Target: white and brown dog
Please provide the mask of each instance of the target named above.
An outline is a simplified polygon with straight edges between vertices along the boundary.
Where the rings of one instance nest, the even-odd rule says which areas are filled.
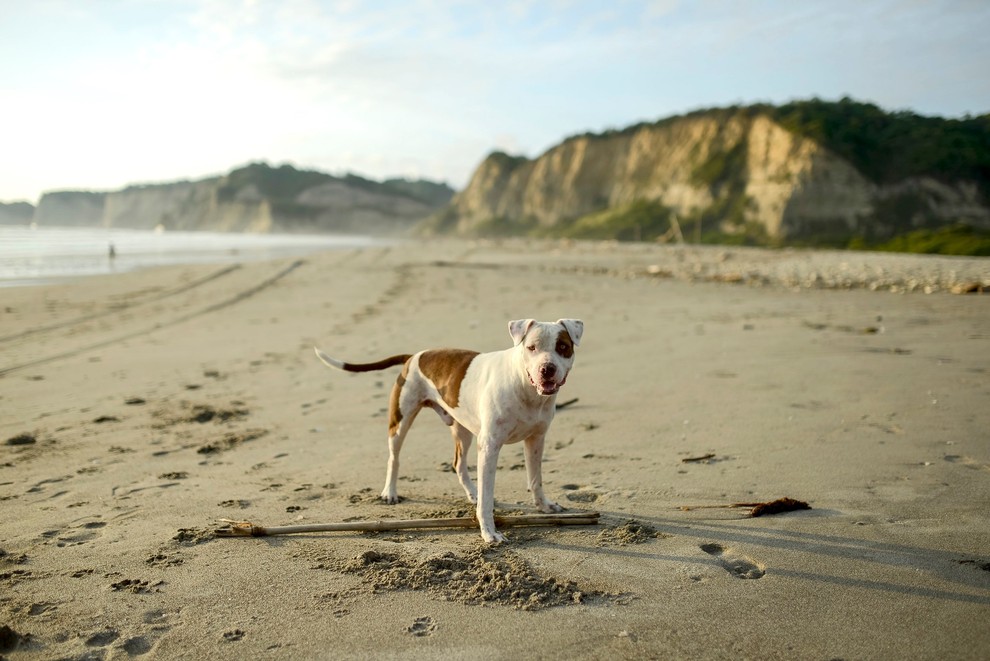
[[[398,502],[396,485],[400,451],[405,437],[418,412],[424,407],[431,407],[451,429],[455,444],[454,469],[469,499],[474,503],[482,537],[488,543],[498,543],[506,540],[494,525],[494,485],[498,456],[503,445],[523,441],[529,488],[541,512],[560,512],[563,508],[544,495],[541,467],[545,436],[554,416],[556,394],[566,381],[574,360],[574,349],[580,342],[583,332],[583,321],[564,318],[553,323],[525,319],[509,322],[509,332],[515,345],[507,350],[485,353],[453,349],[437,349],[390,357],[373,363],[355,364],[337,360],[316,349],[317,356],[327,365],[350,372],[375,371],[402,364],[403,368],[390,395],[388,439],[390,454],[382,500],[391,504]],[[467,469],[466,456],[475,436],[478,441],[478,477],[480,484],[480,499]]]

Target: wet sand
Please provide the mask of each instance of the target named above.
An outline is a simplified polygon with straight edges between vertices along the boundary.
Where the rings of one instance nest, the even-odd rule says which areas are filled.
[[[178,266],[41,287],[5,289],[0,307],[0,654],[12,659],[91,658],[541,658],[980,659],[990,647],[990,296],[970,292],[990,285],[990,261],[846,253],[555,243],[441,242],[327,252],[310,258],[228,266]],[[313,345],[355,362],[441,345],[491,351],[509,346],[508,320],[582,317],[587,329],[561,400],[578,400],[559,412],[548,437],[543,476],[548,495],[573,511],[600,511],[599,526],[512,529],[507,544],[486,548],[476,532],[463,530],[309,534],[266,538],[216,539],[220,519],[249,520],[261,525],[469,515],[471,510],[450,468],[453,446],[439,418],[424,411],[405,442],[397,506],[379,503],[385,468],[388,393],[397,371],[357,375],[328,370],[312,354]],[[503,450],[495,488],[501,514],[531,513],[520,446]],[[805,500],[812,509],[751,518],[748,509],[721,506],[783,498]]]

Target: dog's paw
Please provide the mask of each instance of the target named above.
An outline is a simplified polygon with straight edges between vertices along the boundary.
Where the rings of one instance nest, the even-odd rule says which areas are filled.
[[[553,501],[545,500],[544,502],[538,505],[540,511],[546,514],[563,512],[566,509]]]
[[[462,484],[463,489],[466,496],[470,503],[477,506],[478,499],[477,490],[474,484]]]
[[[491,530],[481,529],[481,536],[486,543],[493,545],[497,545],[507,541],[506,537],[494,529]]]
[[[393,505],[399,503],[399,498],[397,494],[388,490],[384,490],[381,494],[381,499],[385,504]]]

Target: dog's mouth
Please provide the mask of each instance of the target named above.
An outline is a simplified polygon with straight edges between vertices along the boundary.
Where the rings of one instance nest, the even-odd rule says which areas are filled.
[[[545,396],[550,396],[556,394],[566,381],[566,378],[559,383],[553,378],[547,379],[535,379],[530,374],[529,378],[531,383],[536,389],[538,394]]]

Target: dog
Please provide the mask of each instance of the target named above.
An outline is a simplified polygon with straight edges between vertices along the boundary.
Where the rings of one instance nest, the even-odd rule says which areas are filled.
[[[546,513],[561,512],[563,508],[545,496],[542,481],[542,460],[546,433],[554,417],[556,395],[565,383],[573,365],[575,349],[580,343],[585,325],[579,319],[561,319],[554,323],[526,319],[509,322],[508,329],[514,345],[506,350],[483,353],[457,349],[435,349],[393,356],[372,363],[356,364],[335,359],[314,347],[317,355],[326,365],[350,372],[368,372],[403,365],[390,396],[388,430],[389,457],[382,500],[392,505],[399,501],[396,487],[400,452],[407,433],[418,413],[425,407],[432,408],[451,429],[455,447],[453,467],[470,501],[476,505],[476,515],[483,541],[492,544],[504,542],[505,538],[496,528],[494,521],[494,485],[499,452],[504,445],[523,441],[529,489],[539,510]],[[475,437],[478,445],[477,468],[480,496],[467,470],[467,454]]]

